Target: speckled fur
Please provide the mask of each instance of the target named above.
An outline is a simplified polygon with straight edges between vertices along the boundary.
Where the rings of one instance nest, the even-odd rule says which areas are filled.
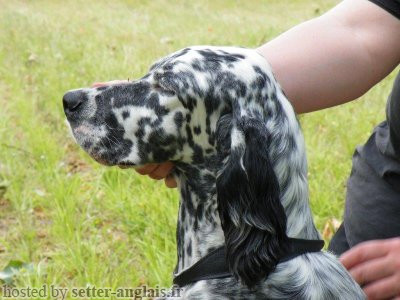
[[[172,160],[176,165],[174,173],[178,183],[181,197],[177,228],[177,265],[174,274],[178,274],[218,247],[227,245],[229,265],[236,277],[226,279],[204,280],[186,286],[181,299],[365,299],[362,291],[334,256],[325,252],[305,254],[284,263],[277,263],[275,255],[284,244],[287,237],[310,239],[320,239],[314,224],[308,202],[307,167],[303,136],[292,108],[275,79],[267,62],[254,50],[230,47],[195,46],[178,51],[156,62],[144,77],[130,83],[98,88],[74,90],[84,99],[78,109],[66,113],[76,140],[93,158],[106,165],[122,165],[135,166]]]

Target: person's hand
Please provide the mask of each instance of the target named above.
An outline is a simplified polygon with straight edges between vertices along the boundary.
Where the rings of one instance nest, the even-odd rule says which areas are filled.
[[[126,80],[112,80],[114,81],[102,82],[96,82],[92,84],[92,88],[104,86],[119,84],[127,83],[130,81]]]
[[[134,169],[140,174],[143,175],[147,175],[151,178],[157,180],[165,179],[165,183],[168,188],[174,188],[178,186],[173,176],[170,174],[174,166],[171,162],[166,162],[161,164],[147,164],[142,167]],[[113,80],[115,81],[101,82],[96,82],[92,84],[92,87],[98,87],[117,84],[129,83],[125,80]],[[122,165],[120,168],[124,168]]]
[[[356,246],[343,254],[340,258],[341,263],[347,268],[354,279],[362,286],[365,293],[369,299],[400,299],[400,238],[393,238],[393,239],[370,241],[362,243]]]
[[[135,169],[139,174],[143,175],[147,175],[151,178],[156,180],[160,180],[164,178],[166,186],[170,188],[174,188],[178,186],[174,178],[170,173],[174,166],[171,162],[165,162],[167,163],[157,164],[148,164],[140,168]]]

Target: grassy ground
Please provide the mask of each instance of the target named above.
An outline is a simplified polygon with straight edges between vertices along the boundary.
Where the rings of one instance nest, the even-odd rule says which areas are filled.
[[[137,175],[133,172],[98,166],[74,144],[65,125],[61,102],[61,97],[66,90],[89,85],[94,81],[140,77],[155,59],[182,47],[197,44],[232,45],[255,47],[267,41],[291,26],[320,14],[334,5],[335,0],[206,1],[27,1],[0,1],[0,187],[0,237],[0,271],[12,259],[32,263],[35,271],[18,277],[16,282],[18,286],[50,284],[69,287],[91,285],[115,287],[143,284],[169,286],[175,261],[175,239],[174,228],[178,203],[176,191],[165,188],[163,184]],[[328,220],[341,217],[345,192],[345,182],[350,170],[352,154],[356,145],[364,141],[373,127],[383,118],[384,104],[392,83],[389,77],[359,101],[341,107],[302,116],[301,120],[308,148],[311,203],[318,227],[321,231]]]

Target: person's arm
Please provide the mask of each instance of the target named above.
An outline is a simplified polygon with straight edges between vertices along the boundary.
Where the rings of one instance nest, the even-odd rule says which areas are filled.
[[[400,62],[400,21],[377,5],[366,0],[345,0],[338,5],[320,17],[301,24],[281,35],[257,49],[267,60],[271,65],[278,80],[295,109],[297,113],[309,112],[337,105],[360,97],[395,68]]]
[[[343,264],[349,271],[354,279],[361,285],[363,285],[363,289],[369,299],[392,299],[397,296],[400,300],[400,238],[393,238],[393,239],[370,241],[359,244],[342,255],[340,259]]]

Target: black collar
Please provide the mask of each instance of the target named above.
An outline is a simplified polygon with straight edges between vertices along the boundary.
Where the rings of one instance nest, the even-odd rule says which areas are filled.
[[[181,273],[174,278],[173,283],[178,286],[183,287],[188,284],[196,282],[200,280],[225,278],[233,276],[229,269],[225,259],[225,247],[223,246],[211,252],[202,258],[192,266]],[[281,263],[292,259],[300,255],[311,252],[320,252],[324,245],[324,240],[308,240],[292,238],[289,238],[289,244],[288,251],[282,254],[279,262]]]

